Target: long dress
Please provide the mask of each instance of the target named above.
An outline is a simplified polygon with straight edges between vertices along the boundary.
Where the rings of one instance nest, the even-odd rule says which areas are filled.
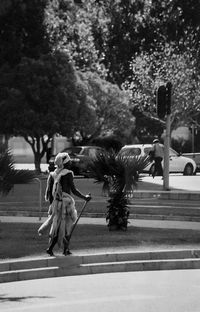
[[[75,207],[75,201],[71,195],[63,191],[61,185],[61,179],[62,177],[72,173],[72,171],[65,169],[57,169],[49,175],[47,182],[47,186],[45,194],[45,198],[50,200],[51,203],[49,209],[48,214],[48,218],[41,226],[38,230],[39,234],[43,234],[50,226],[49,236],[50,242],[57,236],[57,242],[59,247],[63,247],[65,237],[69,235],[72,229],[73,225],[76,221],[77,217],[77,211]]]

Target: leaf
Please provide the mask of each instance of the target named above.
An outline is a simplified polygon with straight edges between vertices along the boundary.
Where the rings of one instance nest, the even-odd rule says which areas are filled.
[[[0,194],[5,195],[7,195],[11,190],[14,186],[16,184],[20,184],[32,182],[36,175],[32,172],[28,170],[15,170],[13,161],[12,156],[9,150],[5,150],[7,151],[0,151]]]

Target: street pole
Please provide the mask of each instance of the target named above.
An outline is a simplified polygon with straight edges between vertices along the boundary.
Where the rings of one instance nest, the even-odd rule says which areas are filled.
[[[51,155],[55,156],[56,154],[56,144],[55,140],[56,136],[55,133],[52,137],[51,146]]]
[[[193,158],[194,156],[194,124],[192,124],[192,148]]]
[[[164,141],[164,170],[163,189],[168,191],[169,189],[169,157],[170,139],[170,122],[171,124],[170,118],[170,114],[167,114],[166,123],[166,133]]]
[[[157,111],[158,117],[162,119],[166,116],[166,132],[164,140],[164,160],[163,181],[163,189],[168,191],[169,189],[169,163],[170,159],[169,158],[170,138],[170,129],[171,123],[170,119],[171,113],[172,93],[172,83],[167,81],[166,86],[162,85],[158,88],[157,95]]]

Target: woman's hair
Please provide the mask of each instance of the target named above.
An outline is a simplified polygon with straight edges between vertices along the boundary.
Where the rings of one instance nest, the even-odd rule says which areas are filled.
[[[57,167],[59,168],[63,168],[64,164],[69,163],[67,162],[71,161],[70,157],[68,153],[58,153],[56,157],[54,162]]]

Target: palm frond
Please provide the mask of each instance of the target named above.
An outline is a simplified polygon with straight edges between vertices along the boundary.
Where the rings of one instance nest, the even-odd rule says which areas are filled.
[[[7,195],[11,190],[15,184],[28,183],[32,181],[35,177],[35,174],[28,170],[15,170],[14,165],[14,164],[11,152],[8,150],[4,151],[2,151],[0,155],[0,194],[5,195]]]
[[[109,191],[110,184],[113,174],[113,169],[114,165],[113,164],[115,161],[115,155],[113,153],[106,152],[100,153],[98,153],[94,159],[90,161],[89,166],[88,164],[88,169],[90,173],[90,177],[94,178],[96,184],[97,183],[102,183],[103,185],[102,189],[104,190],[102,191]]]
[[[149,156],[135,156],[137,155],[131,156],[123,156],[119,155],[118,157],[118,161],[122,164],[121,165],[124,169],[123,175],[121,180],[125,182],[121,182],[124,183],[125,190],[129,191],[130,190],[137,187],[137,183],[139,179],[139,174],[149,165],[150,161],[150,160]]]
[[[150,162],[149,156],[135,156],[129,155],[125,156],[121,155],[117,155],[115,152],[111,151],[112,152],[106,152],[97,154],[96,158],[91,161],[89,165],[90,176],[95,179],[95,183],[103,183],[103,189],[109,189],[109,183],[112,184],[112,188],[119,190],[125,189],[128,190],[136,187],[139,175]]]
[[[127,194],[131,190],[137,187],[137,183],[140,172],[149,164],[150,160],[148,156],[139,156],[125,155],[127,156],[118,155],[112,151],[98,154],[94,160],[92,160],[89,166],[90,176],[93,177],[96,183],[103,183],[103,191],[107,190],[110,197],[108,201],[108,210],[106,219],[110,228],[113,227],[124,230],[127,228],[129,214]]]

